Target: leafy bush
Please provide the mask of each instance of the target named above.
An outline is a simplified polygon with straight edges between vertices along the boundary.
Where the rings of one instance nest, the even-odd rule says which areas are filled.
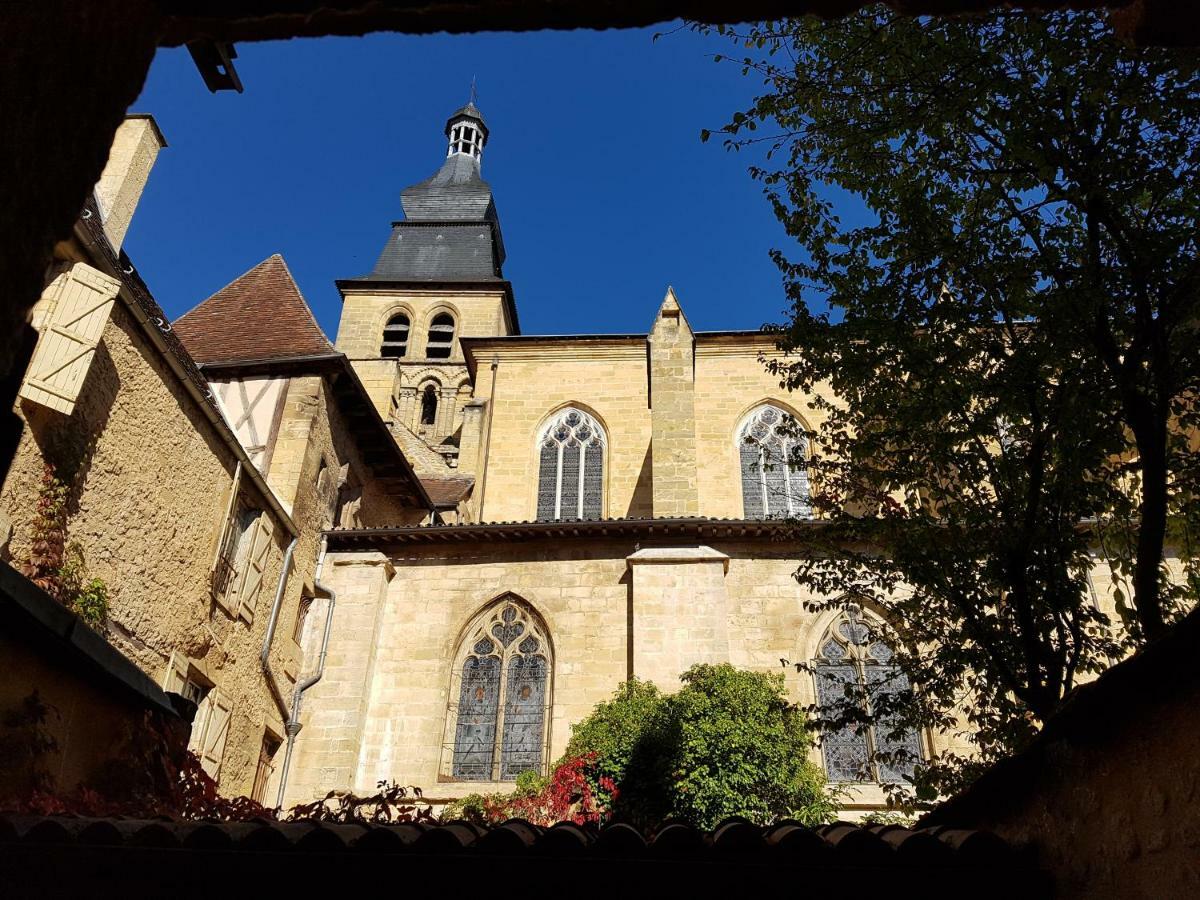
[[[603,807],[611,809],[615,801],[614,793],[625,778],[633,753],[649,722],[660,715],[667,698],[654,684],[634,678],[619,686],[612,699],[598,704],[588,717],[574,726],[564,756],[569,758],[595,754],[595,765],[588,770],[589,784]]]
[[[802,710],[787,701],[782,675],[742,671],[728,664],[694,666],[681,676],[684,686],[679,692],[664,699],[656,713],[648,717],[630,755],[613,813],[648,828],[673,817],[707,829],[730,815],[741,815],[759,824],[790,817],[810,825],[831,819],[837,809],[825,790],[823,773],[807,759],[812,742]]]

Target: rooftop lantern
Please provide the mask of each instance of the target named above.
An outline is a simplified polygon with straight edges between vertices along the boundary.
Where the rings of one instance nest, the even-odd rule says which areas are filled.
[[[472,100],[455,112],[447,122],[446,133],[449,142],[447,156],[464,155],[479,160],[488,135],[488,130],[480,112]]]

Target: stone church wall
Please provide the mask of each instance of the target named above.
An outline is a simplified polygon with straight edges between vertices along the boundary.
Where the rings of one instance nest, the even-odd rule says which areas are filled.
[[[542,350],[536,347],[503,352],[493,379],[493,372],[480,366],[474,396],[492,401],[490,433],[483,438],[489,445],[482,500],[484,521],[523,521],[535,519],[538,461],[536,443],[539,430],[554,411],[571,403],[595,416],[606,432],[604,518],[642,517],[651,515],[651,425],[647,401],[646,351],[644,341],[615,341],[578,344],[572,352]],[[480,503],[478,481],[474,503]]]
[[[546,624],[554,649],[549,761],[560,756],[572,728],[634,672],[675,690],[679,673],[691,662],[727,660],[740,667],[783,674],[789,697],[805,705],[816,700],[811,675],[797,672],[794,664],[809,659],[833,615],[805,611],[806,591],[792,579],[798,548],[754,542],[715,543],[705,552],[728,558],[728,570],[714,587],[707,558],[689,571],[687,564],[664,562],[657,577],[671,579],[671,589],[662,592],[661,581],[643,579],[642,565],[631,575],[628,557],[640,551],[629,540],[576,540],[570,546],[549,542],[430,545],[393,552],[338,552],[328,556],[325,579],[338,593],[326,678],[309,692],[288,802],[304,800],[334,788],[372,789],[383,778],[420,786],[433,800],[510,787],[504,784],[449,780],[447,746],[454,738],[449,711],[455,662],[465,627],[487,603],[510,592],[530,603]],[[678,598],[705,591],[705,602],[724,605],[724,629],[697,623]],[[884,799],[879,788],[863,787],[848,806],[877,807]],[[637,669],[658,664],[657,654],[671,661],[672,673]],[[659,634],[637,625],[657,618]]]

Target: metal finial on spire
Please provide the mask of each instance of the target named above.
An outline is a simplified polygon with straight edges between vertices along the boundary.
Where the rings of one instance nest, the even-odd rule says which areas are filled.
[[[477,99],[476,78],[473,74],[471,85],[469,101],[470,105],[477,105]]]

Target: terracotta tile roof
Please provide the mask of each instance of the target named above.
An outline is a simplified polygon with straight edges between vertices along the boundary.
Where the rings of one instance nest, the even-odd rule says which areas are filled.
[[[469,477],[456,477],[454,478],[422,478],[421,481],[434,505],[440,507],[451,507],[456,505],[467,493],[474,484],[474,479]]]
[[[248,360],[285,359],[333,353],[334,349],[319,327],[281,255],[274,254],[205,300],[173,323],[174,330],[192,357],[200,364]]]
[[[0,845],[139,847],[172,850],[243,852],[294,850],[305,855],[341,852],[452,856],[465,863],[470,857],[531,856],[546,858],[659,861],[715,862],[720,861],[835,869],[843,873],[851,865],[858,873],[909,870],[994,868],[1029,879],[1031,858],[988,831],[942,827],[916,830],[896,825],[864,825],[840,821],[812,828],[790,821],[762,827],[740,817],[729,817],[709,832],[680,823],[669,823],[654,833],[646,833],[620,822],[601,827],[563,822],[545,828],[517,818],[495,826],[479,826],[460,820],[445,823],[351,824],[255,819],[244,822],[211,822],[0,814]]]

